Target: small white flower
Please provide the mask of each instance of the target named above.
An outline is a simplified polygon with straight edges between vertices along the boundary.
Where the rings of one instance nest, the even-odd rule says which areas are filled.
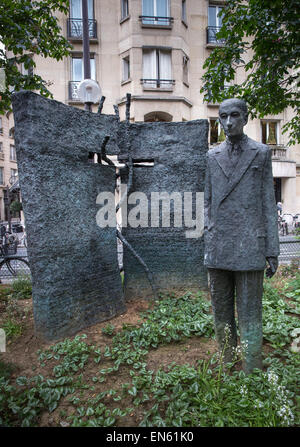
[[[263,403],[261,401],[257,400],[255,402],[257,403],[253,406],[256,408],[262,408],[263,407]]]
[[[246,396],[248,394],[248,390],[246,386],[247,385],[242,385],[240,389],[240,393],[242,396]]]
[[[276,385],[278,381],[278,376],[272,371],[270,372],[269,372],[267,376],[268,380],[271,384],[272,385]]]

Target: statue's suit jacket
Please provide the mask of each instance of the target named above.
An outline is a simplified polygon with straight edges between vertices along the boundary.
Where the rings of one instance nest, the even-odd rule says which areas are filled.
[[[208,152],[204,204],[204,238],[205,242],[204,263],[207,267],[235,271],[263,270],[266,266],[266,257],[279,256],[279,242],[277,224],[277,217],[272,172],[271,151],[267,146],[246,137],[236,166],[233,169],[229,154],[230,146],[226,141]]]

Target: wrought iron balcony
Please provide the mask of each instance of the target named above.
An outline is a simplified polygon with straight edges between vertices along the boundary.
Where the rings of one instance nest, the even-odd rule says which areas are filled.
[[[157,26],[172,26],[174,19],[173,17],[151,16],[146,16],[142,15],[144,16],[139,16],[140,21],[141,19],[142,25],[147,25],[152,26],[150,25]]]
[[[287,158],[287,148],[280,144],[268,144],[272,151],[272,159],[275,160],[286,160]]]
[[[82,19],[74,18],[69,18],[67,21],[67,35],[69,39],[82,39],[83,37],[83,21]],[[90,39],[96,39],[97,37],[97,24],[96,20],[92,19],[88,19],[89,29],[89,35]]]
[[[222,39],[218,39],[216,36],[219,31],[220,31],[221,27],[209,26],[208,26],[206,30],[207,32],[207,44],[224,44],[226,40]]]
[[[141,79],[141,82],[145,88],[159,88],[166,89],[170,88],[175,84],[175,80],[169,79]]]
[[[81,81],[69,81],[69,98],[70,100],[79,101],[78,90],[79,85]]]

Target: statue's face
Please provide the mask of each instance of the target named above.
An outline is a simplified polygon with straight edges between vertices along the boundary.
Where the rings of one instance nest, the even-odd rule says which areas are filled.
[[[243,135],[243,128],[247,122],[247,118],[244,113],[241,109],[238,104],[233,101],[229,101],[223,104],[222,104],[220,108],[219,113],[220,122],[224,130],[225,134],[229,137],[237,137]]]

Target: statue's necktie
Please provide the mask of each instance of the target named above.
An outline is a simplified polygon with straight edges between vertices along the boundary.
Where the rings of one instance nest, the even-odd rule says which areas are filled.
[[[240,146],[236,144],[232,144],[230,149],[229,152],[232,165],[233,168],[237,167],[236,166],[241,153],[241,151]]]

